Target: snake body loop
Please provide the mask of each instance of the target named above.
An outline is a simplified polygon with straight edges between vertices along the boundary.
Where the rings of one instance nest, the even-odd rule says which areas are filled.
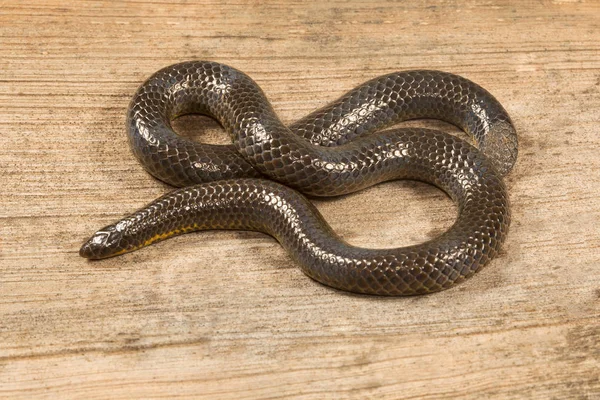
[[[240,229],[260,231],[272,235],[285,247],[307,275],[326,285],[354,292],[385,295],[406,295],[427,293],[444,289],[471,276],[496,255],[507,233],[510,217],[507,193],[501,177],[510,171],[517,157],[516,133],[507,112],[492,95],[474,83],[458,76],[438,71],[413,71],[393,73],[366,82],[327,106],[286,127],[279,119],[259,86],[243,72],[218,63],[198,61],[173,65],[154,74],[139,88],[130,105],[127,121],[130,143],[135,155],[152,175],[172,185],[183,187],[162,197],[130,216],[97,232],[81,249],[81,256],[94,259],[121,254],[180,233],[210,229]],[[453,226],[441,236],[422,244],[396,249],[364,249],[349,245],[336,235],[310,202],[292,188],[313,196],[330,196],[353,192],[390,179],[415,179],[431,183],[441,188],[458,204],[459,214]],[[176,135],[170,124],[175,117],[189,113],[202,113],[216,118],[231,136],[233,145],[221,146],[196,143]],[[477,148],[449,134],[425,129],[398,129],[372,133],[397,122],[414,118],[438,118],[457,125],[470,135]]]

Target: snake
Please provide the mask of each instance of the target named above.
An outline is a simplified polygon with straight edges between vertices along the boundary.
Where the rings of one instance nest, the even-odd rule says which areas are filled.
[[[212,61],[188,61],[166,67],[149,77],[137,90],[127,110],[126,126],[131,151],[147,171],[158,179],[178,188],[164,195],[130,215],[97,231],[81,248],[80,256],[90,259],[103,259],[132,251],[173,236],[193,231],[221,229],[259,231],[274,237],[308,277],[333,288],[356,293],[390,296],[427,294],[446,289],[472,276],[497,255],[507,235],[511,217],[508,195],[503,179],[517,160],[518,146],[516,130],[506,110],[488,91],[472,81],[451,73],[432,70],[414,70],[389,73],[361,84],[334,101],[289,125],[283,123],[260,87],[253,79],[238,69]],[[337,196],[362,190],[378,183],[398,179],[418,180],[437,186],[457,204],[457,218],[448,230],[424,243],[396,248],[376,249],[353,246],[335,233],[311,201],[310,197]],[[231,145],[218,145],[200,143],[178,135],[171,126],[173,119],[186,114],[203,114],[217,120],[231,138]],[[449,122],[466,132],[468,140],[437,130],[422,128],[390,128],[394,123],[417,118],[432,118]]]

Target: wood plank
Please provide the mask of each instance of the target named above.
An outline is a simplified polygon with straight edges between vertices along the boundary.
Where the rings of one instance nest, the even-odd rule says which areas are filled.
[[[600,399],[600,136],[600,3],[595,1],[357,1],[114,1],[0,0],[0,275],[0,396],[7,398],[168,398],[420,399],[489,398]],[[508,179],[514,222],[502,253],[488,268],[454,289],[424,297],[390,299],[352,295],[327,288],[305,277],[271,237],[250,232],[205,232],[178,237],[126,256],[91,264],[76,255],[81,242],[96,229],[136,209],[169,189],[145,173],[130,153],[124,131],[124,112],[135,89],[149,75],[168,64],[191,59],[213,59],[242,69],[259,83],[284,121],[293,121],[369,78],[395,70],[419,68],[442,69],[468,77],[490,90],[506,107],[520,132],[520,159]],[[350,243],[370,247],[389,247],[423,242],[451,226],[457,210],[442,192],[423,183],[389,182],[340,199],[315,201],[330,224]],[[204,130],[204,119],[184,118],[177,126],[182,134],[216,143],[225,139],[214,124]],[[418,121],[410,124],[455,130],[444,124]]]

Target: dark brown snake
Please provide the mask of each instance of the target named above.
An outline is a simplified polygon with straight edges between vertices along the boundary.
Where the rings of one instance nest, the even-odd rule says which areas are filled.
[[[228,229],[261,231],[275,237],[310,277],[326,285],[353,292],[383,295],[409,295],[435,292],[449,287],[473,275],[496,255],[507,234],[510,218],[508,196],[501,177],[510,171],[517,157],[517,134],[507,113],[497,100],[483,88],[464,78],[444,72],[419,70],[393,73],[376,78],[355,88],[336,101],[287,127],[280,121],[260,87],[247,75],[231,67],[213,62],[193,61],[167,67],[154,74],[137,91],[128,109],[127,126],[131,149],[149,173],[171,185],[183,187],[167,194],[127,217],[98,231],[81,248],[80,255],[95,260],[128,252],[174,235],[198,230]],[[421,244],[395,249],[365,249],[350,245],[336,235],[314,206],[296,190],[315,196],[331,196],[353,192],[391,179],[410,179],[428,182],[442,189],[458,204],[458,217],[450,229],[438,237]],[[233,144],[228,146],[200,144],[178,136],[170,126],[173,118],[190,113],[205,114],[218,120],[231,137]],[[476,147],[449,134],[426,129],[406,128],[372,133],[397,122],[415,118],[436,118],[455,124],[471,136]]]

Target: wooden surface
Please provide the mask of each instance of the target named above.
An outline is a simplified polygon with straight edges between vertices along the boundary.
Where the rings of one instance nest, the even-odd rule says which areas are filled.
[[[0,1],[0,396],[7,398],[137,398],[450,399],[599,399],[600,395],[600,3],[596,1],[475,2],[293,1],[124,1]],[[77,256],[79,246],[91,233],[169,190],[144,172],[130,153],[124,130],[124,114],[130,98],[142,80],[163,66],[188,59],[212,59],[238,67],[259,82],[283,120],[291,122],[367,79],[399,69],[436,68],[464,75],[490,90],[511,114],[520,134],[520,159],[507,181],[513,208],[513,225],[501,256],[472,279],[451,290],[425,297],[391,299],[352,295],[327,288],[305,277],[273,239],[254,232],[211,232],[186,235],[122,257],[91,263]],[[384,248],[422,242],[451,226],[456,210],[443,193],[425,184],[394,181],[341,199],[316,202],[328,221],[349,243]],[[188,117],[177,124],[182,134],[219,143],[225,140],[213,122],[206,131],[202,118]]]

